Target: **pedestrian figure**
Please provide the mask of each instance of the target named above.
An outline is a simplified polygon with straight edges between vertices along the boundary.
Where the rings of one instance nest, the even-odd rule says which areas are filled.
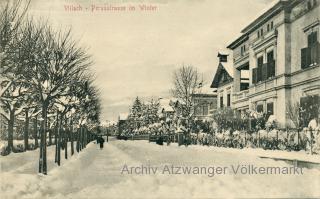
[[[99,139],[100,149],[102,149],[105,141],[102,137],[101,135],[98,139]]]
[[[96,144],[100,143],[99,142],[99,136],[95,135],[96,139]]]

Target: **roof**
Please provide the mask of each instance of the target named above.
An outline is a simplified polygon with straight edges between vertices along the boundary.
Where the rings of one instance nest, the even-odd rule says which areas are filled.
[[[211,88],[206,86],[198,88],[197,88],[194,94],[196,96],[200,95],[202,96],[206,95],[204,96],[213,96],[213,97],[217,95],[216,93],[216,89],[215,88]]]
[[[127,120],[129,115],[128,113],[120,113],[119,116],[119,120]]]
[[[212,83],[210,87],[213,88],[218,88],[221,75],[226,73],[223,72],[226,71],[228,78],[229,79],[228,82],[233,81],[233,72],[232,63],[230,62],[222,63],[220,62],[218,66],[217,70],[214,76]]]
[[[233,73],[233,64],[230,60],[229,62],[225,62],[221,63],[230,76],[233,78],[234,74]]]
[[[240,45],[244,43],[244,42],[248,40],[249,36],[248,38],[248,34],[241,34],[241,35],[237,37],[237,39],[230,43],[227,47],[227,48],[232,49],[232,50],[236,48]]]
[[[171,99],[160,99],[159,101],[161,113],[162,111],[169,112],[174,112],[174,110],[170,104],[171,104]]]
[[[258,13],[253,19],[241,32],[243,33],[247,33],[252,31],[258,26],[262,23],[269,17],[275,13],[276,13],[281,10],[282,10],[283,6],[287,5],[287,3],[291,0],[273,0],[270,4]]]
[[[219,50],[218,53],[218,58],[220,55],[224,55],[228,56],[229,54],[230,53],[226,50]]]

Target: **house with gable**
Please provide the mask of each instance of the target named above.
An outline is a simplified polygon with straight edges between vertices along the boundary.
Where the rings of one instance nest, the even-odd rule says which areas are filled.
[[[219,58],[219,63],[215,74],[212,83],[210,87],[216,89],[217,95],[217,108],[230,107],[231,107],[232,102],[233,84],[233,69],[232,62],[228,61],[228,54],[219,52],[217,57]]]
[[[201,85],[192,96],[192,99],[194,107],[194,112],[193,116],[198,120],[209,120],[213,113],[217,108],[217,96],[216,89],[213,89],[206,86]]]

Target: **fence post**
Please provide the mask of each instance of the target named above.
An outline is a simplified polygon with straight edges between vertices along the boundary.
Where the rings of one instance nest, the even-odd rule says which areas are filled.
[[[277,132],[276,135],[276,148],[278,149],[279,142],[278,135],[278,130],[275,132]]]
[[[287,137],[286,148],[288,148],[289,143],[289,139],[288,128],[286,128]]]
[[[260,131],[258,131],[258,145],[259,149],[261,146],[260,133]]]
[[[300,134],[298,129],[298,150],[300,150]]]
[[[312,149],[313,145],[312,147],[313,141],[313,135],[312,131],[313,131],[310,127],[310,146],[311,156],[313,153]]]
[[[245,146],[244,147],[248,146],[247,145],[247,132],[245,130]]]

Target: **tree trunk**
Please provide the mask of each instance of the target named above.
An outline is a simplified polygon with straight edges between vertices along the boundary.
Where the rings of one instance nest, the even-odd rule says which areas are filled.
[[[10,116],[8,123],[8,148],[9,152],[13,151],[14,153],[13,140],[13,136],[14,120],[14,111],[10,111],[10,115],[9,118]]]
[[[64,135],[66,135],[64,137],[64,141],[65,155],[65,159],[68,159],[68,155],[67,151],[68,145],[68,140],[69,128],[66,128]],[[67,122],[66,123],[67,125]]]
[[[55,163],[59,162],[58,161],[58,144],[57,139],[58,135],[59,121],[58,113],[57,112],[56,120],[56,124],[54,128],[54,132],[55,142],[54,141],[55,147]]]
[[[80,126],[79,139],[79,149],[81,152],[82,148],[82,143],[83,131],[82,126]]]
[[[61,154],[61,141],[62,127],[61,129],[62,122],[62,118],[60,117],[58,128],[58,133],[57,148],[57,160],[58,166],[60,166]]]
[[[70,135],[71,149],[71,157],[74,153],[74,149],[73,136],[73,124],[72,119],[71,117],[70,124]]]
[[[37,120],[37,116],[35,116],[33,126],[34,124],[34,132],[33,130],[34,135],[33,136],[35,140],[35,148],[38,148],[38,144],[39,146],[38,141],[38,131],[37,127],[38,129],[37,125],[38,127]]]
[[[47,145],[46,141],[47,123],[47,111],[48,107],[47,102],[44,102],[42,105],[42,116],[43,120],[41,126],[42,126],[41,131],[41,136],[40,151],[39,168],[39,172],[44,173],[42,174],[47,175]]]
[[[80,128],[77,128],[77,132],[76,139],[77,137],[76,144],[76,149],[79,154],[80,148],[80,141],[79,143],[80,137]]]
[[[51,146],[52,144],[52,129],[49,129],[49,141],[48,145]]]
[[[68,129],[65,133],[65,143],[64,141],[65,147],[65,159],[68,159],[68,154],[67,150],[68,146],[68,135],[69,131]]]
[[[24,151],[27,151],[29,149],[28,145],[29,129],[29,120],[28,109],[26,109],[25,112],[25,122],[24,137]]]

